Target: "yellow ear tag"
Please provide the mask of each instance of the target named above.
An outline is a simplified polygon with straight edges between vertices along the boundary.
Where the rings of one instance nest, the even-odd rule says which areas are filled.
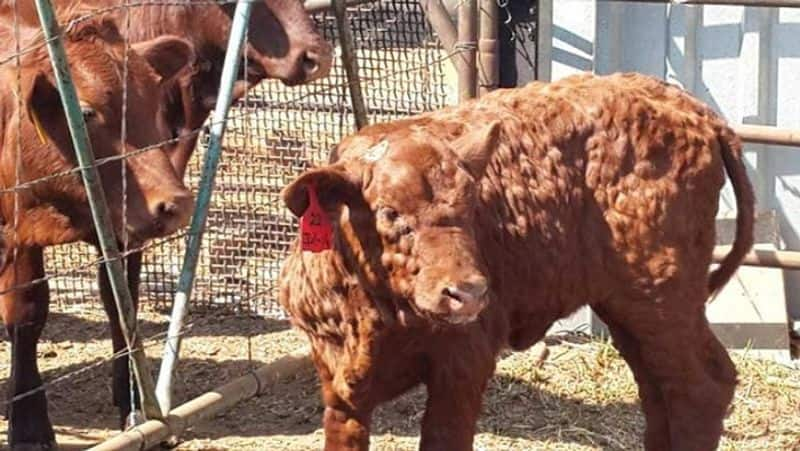
[[[48,142],[46,133],[37,115],[33,109],[29,107],[27,110],[27,113],[33,123],[35,129],[38,137],[42,145],[43,144],[47,144]]]

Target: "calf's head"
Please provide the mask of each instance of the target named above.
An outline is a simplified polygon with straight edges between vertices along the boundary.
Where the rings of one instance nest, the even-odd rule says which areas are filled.
[[[284,202],[295,215],[301,216],[308,206],[308,189],[313,186],[321,205],[334,223],[334,252],[341,252],[359,274],[368,292],[374,296],[389,296],[399,307],[404,302],[420,316],[438,323],[461,324],[473,321],[488,303],[490,282],[476,236],[476,213],[478,205],[478,184],[497,144],[501,124],[492,122],[464,132],[452,139],[443,140],[424,128],[408,127],[376,139],[358,135],[343,142],[339,149],[342,160],[326,167],[311,170],[301,175],[284,190]]]
[[[159,143],[170,138],[170,131],[162,119],[160,99],[163,86],[193,62],[192,46],[180,38],[165,36],[139,44],[124,57],[124,45],[114,24],[106,21],[87,21],[68,31],[65,46],[74,82],[117,234],[128,232],[132,242],[170,234],[187,223],[193,206],[192,196],[177,176]],[[22,208],[43,210],[67,219],[69,228],[81,229],[81,239],[91,239],[92,223],[85,191],[77,173],[49,179],[54,174],[75,169],[77,164],[61,101],[46,54],[39,52],[27,56],[21,64],[21,100],[11,102],[20,126],[6,126],[4,148],[21,149],[21,174],[25,180],[46,179],[33,184]],[[14,182],[15,159],[7,156],[0,166],[4,185],[11,186]],[[127,102],[123,102],[125,62],[127,58]],[[12,81],[17,74],[11,68],[3,74],[6,81]],[[122,139],[123,103],[127,111],[125,115],[126,137]],[[8,202],[4,202],[3,214],[9,216]]]

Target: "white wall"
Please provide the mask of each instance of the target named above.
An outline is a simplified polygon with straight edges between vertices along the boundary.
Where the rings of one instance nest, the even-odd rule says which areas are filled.
[[[620,71],[637,71],[653,75],[681,85],[711,105],[732,123],[761,124],[800,128],[800,9],[723,6],[671,6],[664,4],[627,3],[589,0],[552,0],[552,41],[543,42],[552,46],[551,77],[556,79],[585,69],[604,74]],[[800,251],[800,150],[759,145],[747,145],[747,156],[751,178],[757,191],[759,211],[777,210],[781,223],[780,237],[785,248]],[[784,271],[785,293],[788,300],[790,316],[800,319],[800,271]],[[734,214],[734,199],[729,186],[722,196],[720,216],[729,217]]]

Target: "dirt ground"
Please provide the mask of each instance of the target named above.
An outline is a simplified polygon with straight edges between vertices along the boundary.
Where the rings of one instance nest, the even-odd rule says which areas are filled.
[[[645,424],[637,406],[636,386],[623,361],[608,343],[573,338],[551,341],[547,360],[536,366],[537,353],[533,351],[505,356],[487,394],[475,450],[626,450],[641,449],[640,438]],[[110,402],[110,344],[102,311],[88,308],[52,314],[39,350],[39,365],[48,384],[50,415],[64,450],[83,449],[115,434],[117,415]],[[315,375],[309,370],[218,417],[187,432],[178,450],[320,450],[323,435],[320,427],[321,409]],[[192,315],[190,333],[184,342],[178,376],[176,403],[182,403],[306,343],[304,339],[282,322],[242,316]],[[720,450],[800,450],[800,371],[753,359],[736,357],[741,381]],[[419,389],[385,406],[375,415],[372,450],[415,450],[424,403],[424,389]],[[166,315],[143,311],[141,331],[147,337],[165,332]],[[149,340],[148,354],[155,368],[162,348],[158,340]],[[2,376],[7,377],[9,344],[2,342]],[[7,422],[0,422],[4,441]]]

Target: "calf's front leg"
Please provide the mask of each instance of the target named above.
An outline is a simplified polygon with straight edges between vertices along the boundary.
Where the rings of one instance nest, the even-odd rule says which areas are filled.
[[[323,418],[323,422],[325,434],[325,451],[367,451],[369,448],[369,415],[365,418],[357,413],[348,408],[326,406]]]
[[[55,449],[55,435],[48,416],[47,401],[37,363],[37,344],[47,319],[49,306],[49,288],[45,281],[30,286],[22,287],[30,282],[44,276],[43,252],[41,248],[19,248],[16,253],[9,253],[13,258],[0,274],[0,291],[12,290],[1,295],[2,316],[11,344],[11,373],[7,383],[7,414],[9,423],[8,434],[9,445],[12,450],[44,450]]]
[[[355,408],[349,405],[338,396],[333,388],[332,380],[328,376],[327,372],[321,372],[322,395],[325,408],[323,419],[323,424],[325,436],[325,451],[369,451],[369,439],[372,408]]]

